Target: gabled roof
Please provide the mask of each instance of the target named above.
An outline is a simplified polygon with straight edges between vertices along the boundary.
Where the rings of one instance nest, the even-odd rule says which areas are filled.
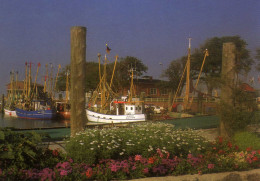
[[[256,91],[253,87],[246,83],[242,83],[240,86],[243,91],[251,92],[255,92]]]

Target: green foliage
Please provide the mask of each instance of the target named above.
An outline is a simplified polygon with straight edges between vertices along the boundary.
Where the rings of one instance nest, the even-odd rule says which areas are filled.
[[[1,168],[8,168],[12,167],[13,168],[31,168],[32,166],[38,168],[42,168],[46,166],[52,166],[57,163],[57,161],[62,157],[52,157],[52,151],[50,151],[45,148],[39,147],[40,143],[41,145],[42,136],[33,132],[27,132],[21,133],[13,131],[9,129],[0,129],[0,164]]]
[[[208,49],[209,55],[206,59],[204,66],[202,71],[203,73],[200,80],[206,84],[208,88],[208,92],[211,93],[212,89],[220,87],[220,78],[222,66],[222,55],[223,43],[229,42],[233,42],[236,47],[236,65],[235,69],[237,74],[242,73],[248,73],[251,69],[253,61],[250,57],[249,52],[246,48],[247,43],[242,39],[238,36],[225,36],[223,37],[214,37],[207,40],[201,45],[199,49],[195,49],[191,55],[191,77],[194,81],[197,79],[204,57],[205,50]],[[187,60],[187,56],[183,56],[182,58],[178,59],[172,61],[170,65],[166,70],[164,76],[168,78],[173,86],[174,91],[179,82]]]
[[[142,61],[137,58],[129,56],[122,58],[118,61],[116,66],[113,84],[116,89],[118,89],[128,85],[130,76],[129,72],[130,68],[134,68],[135,70],[135,75],[138,76],[144,75],[142,74],[147,71],[148,68],[142,63]],[[94,62],[86,62],[86,81],[85,88],[86,86],[86,91],[92,91],[96,89],[98,84],[100,80],[99,75],[99,64],[100,63],[92,61]],[[67,65],[61,72],[59,75],[57,83],[57,90],[60,91],[65,91],[66,89],[66,74],[70,69],[70,65]],[[111,83],[110,82],[114,67],[114,62],[113,60],[109,60],[109,64],[108,62],[106,66],[107,76],[107,82]],[[100,67],[101,75],[103,75],[104,69],[102,62],[101,63]]]
[[[233,136],[234,143],[236,143],[239,147],[240,149],[245,150],[248,148],[250,148],[254,150],[260,150],[260,140],[259,136],[258,136],[254,133],[246,131],[241,131],[243,132],[239,132],[235,133],[234,138]]]
[[[242,87],[241,86],[237,86],[232,89],[232,94],[230,100],[232,102],[228,103],[224,102],[220,102],[219,107],[221,118],[229,131],[228,131],[231,137],[235,132],[239,131],[244,130],[245,130],[246,127],[251,124],[259,124],[259,118],[257,115],[257,105],[255,100],[256,96],[255,92],[250,92],[244,91]]]
[[[190,152],[195,153],[202,152],[206,150],[207,141],[191,130],[175,130],[173,126],[171,125],[160,123],[148,123],[144,124],[137,124],[130,128],[118,129],[119,128],[111,129],[105,129],[101,130],[97,129],[92,130],[88,129],[85,131],[68,140],[66,144],[67,155],[77,161],[84,161],[89,164],[92,164],[101,159],[122,159],[139,154],[148,157],[156,153],[158,148],[166,152],[166,150],[175,155],[186,155]]]
[[[168,86],[170,88],[174,91],[176,91],[178,87],[179,83],[181,79],[182,74],[186,63],[187,57],[182,57],[182,58],[172,61],[169,66],[165,71],[163,75],[161,76],[166,77],[169,79]],[[184,85],[184,83],[182,83],[181,86],[182,88]]]
[[[143,64],[143,62],[139,59],[135,57],[129,56],[122,58],[119,59],[117,65],[114,77],[114,84],[115,88],[119,89],[124,87],[128,87],[130,84],[130,69],[132,68],[135,70],[134,73],[135,76],[141,76],[148,70],[147,66]],[[110,72],[109,74],[111,77],[112,73],[112,67],[110,67]],[[110,81],[110,76],[109,79]]]

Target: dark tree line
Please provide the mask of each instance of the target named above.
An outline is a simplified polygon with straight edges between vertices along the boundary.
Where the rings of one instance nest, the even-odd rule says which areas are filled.
[[[220,86],[220,79],[222,64],[222,49],[223,43],[229,42],[233,42],[236,46],[236,63],[235,70],[237,74],[246,74],[250,71],[252,66],[254,62],[252,58],[250,58],[250,51],[246,48],[247,44],[245,41],[238,36],[225,36],[223,37],[214,37],[207,40],[200,47],[193,50],[191,54],[191,79],[196,80],[198,76],[202,63],[204,56],[205,50],[207,49],[210,55],[206,59],[202,73],[201,80],[207,86],[209,94],[211,94],[213,89]],[[187,55],[180,58],[172,61],[169,66],[164,72],[163,76],[168,78],[171,84],[170,85],[172,90],[176,91],[182,72],[184,69],[185,64],[187,60]]]

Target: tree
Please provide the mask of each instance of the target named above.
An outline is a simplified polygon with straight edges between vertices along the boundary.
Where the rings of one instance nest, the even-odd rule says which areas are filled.
[[[130,85],[130,69],[133,68],[134,70],[134,76],[139,77],[137,76],[142,76],[147,70],[148,69],[146,65],[144,65],[142,61],[136,57],[128,56],[124,58],[120,58],[120,59],[116,67],[116,71],[114,77],[115,77],[114,81],[114,85],[117,89],[121,89]],[[111,72],[110,75],[112,75],[112,64],[111,64],[108,70],[109,71]]]
[[[98,84],[100,80],[99,79],[99,64],[95,62],[86,62],[86,91],[89,92],[87,91],[92,91],[96,89]]]
[[[187,56],[183,56],[182,58],[175,60],[172,61],[169,66],[164,72],[162,76],[165,77],[167,77],[169,81],[167,87],[171,89],[174,92],[176,92],[183,73],[187,58]],[[181,88],[183,88],[184,84],[184,80],[182,84],[181,83]]]
[[[66,81],[67,73],[71,72],[70,71],[70,65],[66,65],[59,74],[56,87],[56,91],[58,92],[62,91],[66,91]]]
[[[94,62],[86,62],[86,82],[85,87],[86,85],[86,90],[87,92],[96,89],[99,82],[99,67],[98,63]],[[69,74],[70,70],[70,65],[67,65],[61,72],[59,75],[57,83],[57,91],[65,91],[66,89],[66,77],[68,72]]]
[[[252,63],[253,65],[253,61],[250,57],[249,52],[246,48],[247,43],[238,36],[227,36],[223,37],[214,37],[207,40],[206,41],[199,49],[195,49],[194,53],[191,56],[192,61],[191,62],[191,69],[193,69],[193,72],[197,74],[199,73],[199,65],[201,65],[203,60],[204,52],[207,48],[209,52],[209,55],[206,60],[206,62],[203,69],[203,77],[201,77],[201,80],[204,81],[208,89],[208,91],[211,95],[213,88],[220,86],[217,83],[218,78],[220,78],[221,71],[222,65],[222,49],[223,43],[229,42],[233,42],[236,46],[236,61],[235,70],[237,75],[243,73],[247,74],[251,69]]]
[[[120,58],[120,59],[117,64],[116,67],[113,84],[115,90],[117,90],[124,87],[129,86],[130,82],[129,80],[130,78],[130,68],[133,68],[135,71],[135,76],[139,76],[143,75],[143,73],[147,71],[148,68],[142,63],[142,61],[134,57],[128,56],[124,58]],[[99,79],[99,64],[95,62],[86,62],[86,91],[92,91],[96,89],[100,80]],[[70,65],[67,65],[60,74],[58,78],[57,85],[57,90],[60,91],[65,91],[66,89],[66,72],[70,70]],[[111,62],[106,65],[107,75],[107,82],[110,83],[111,78],[113,71],[114,66],[114,62]],[[103,65],[105,64],[101,64],[101,74],[103,75],[104,68]]]

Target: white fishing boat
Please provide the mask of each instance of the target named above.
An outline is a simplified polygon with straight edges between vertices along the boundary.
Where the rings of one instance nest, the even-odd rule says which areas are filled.
[[[145,114],[141,113],[143,112],[142,107],[141,105],[138,105],[127,102],[121,101],[113,101],[114,105],[115,103],[116,109],[115,114],[104,114],[87,109],[86,111],[87,119],[92,122],[111,123],[120,123],[137,122],[146,121],[146,117]],[[122,109],[120,111],[120,108],[124,108]]]
[[[86,109],[86,113],[88,121],[92,122],[107,123],[120,123],[137,122],[146,121],[146,117],[143,113],[143,109],[142,102],[138,98],[134,98],[133,74],[133,69],[131,70],[132,74],[131,79],[131,84],[130,88],[129,95],[115,100],[115,97],[119,97],[112,91],[111,86],[115,69],[115,65],[111,80],[110,85],[106,82],[106,69],[104,65],[104,74],[102,78],[100,77],[100,82],[97,89],[92,97],[92,104]],[[98,98],[100,98],[99,105],[96,103]],[[116,65],[117,58],[116,56],[115,64]],[[99,65],[100,63],[100,55],[99,58]],[[105,57],[105,63],[106,61],[106,55]]]
[[[17,117],[16,111],[14,110],[4,109],[5,115],[13,117]]]

